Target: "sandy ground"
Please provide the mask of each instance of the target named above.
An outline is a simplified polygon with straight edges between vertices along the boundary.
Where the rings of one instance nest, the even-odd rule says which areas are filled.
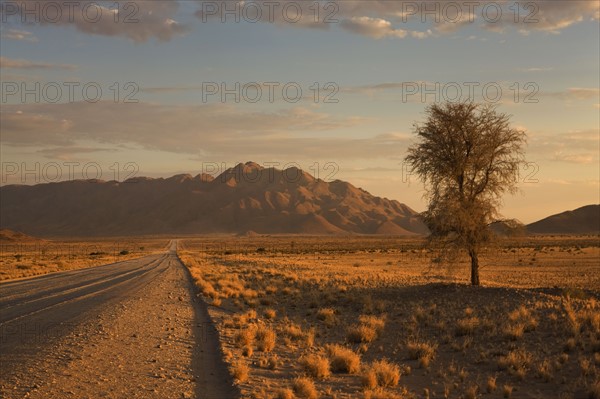
[[[232,398],[237,396],[220,356],[218,340],[203,303],[196,295],[186,270],[181,264],[173,246],[168,253],[98,268],[93,268],[0,285],[0,326],[1,332],[0,397],[5,398],[200,398]]]

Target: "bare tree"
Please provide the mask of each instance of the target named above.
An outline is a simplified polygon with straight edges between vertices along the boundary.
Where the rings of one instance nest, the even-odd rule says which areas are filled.
[[[426,110],[427,120],[422,124],[416,124],[414,130],[419,140],[409,148],[405,161],[415,174],[424,182],[428,201],[428,208],[423,214],[424,220],[431,232],[431,238],[439,239],[455,248],[467,250],[471,261],[471,284],[480,285],[478,254],[482,245],[493,237],[488,226],[497,219],[502,193],[515,193],[519,167],[524,160],[525,133],[510,127],[510,116],[497,112],[494,106],[462,102],[430,105]]]

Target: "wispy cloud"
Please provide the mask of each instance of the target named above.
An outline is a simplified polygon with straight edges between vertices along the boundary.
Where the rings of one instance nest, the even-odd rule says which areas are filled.
[[[65,161],[74,159],[75,156],[82,154],[89,154],[103,152],[114,152],[119,151],[115,148],[88,147],[74,146],[63,146],[59,147],[46,148],[36,151],[39,154],[47,158],[54,159],[63,160]]]
[[[568,88],[562,91],[546,92],[548,91],[541,91],[537,94],[541,97],[546,97],[559,99],[570,102],[571,101],[579,101],[596,100],[596,101],[600,99],[600,88],[582,87],[571,87],[573,88]]]
[[[517,69],[517,71],[522,72],[546,72],[551,71],[555,68],[549,67],[531,67],[529,68],[521,68]]]
[[[430,29],[425,32],[415,31],[410,31],[393,27],[391,22],[381,18],[373,18],[365,16],[359,17],[352,17],[341,22],[341,27],[350,32],[359,34],[376,39],[380,39],[388,37],[403,38],[410,36],[421,39],[426,38],[433,35]]]
[[[0,68],[9,69],[20,69],[24,70],[37,69],[56,69],[73,70],[77,69],[77,65],[65,64],[59,64],[40,62],[31,61],[22,59],[13,59],[5,57],[0,57]]]
[[[38,40],[36,36],[31,32],[23,30],[13,29],[9,29],[7,30],[2,30],[0,33],[0,38],[5,39],[22,41],[33,42],[37,42]]]
[[[553,161],[585,165],[594,164],[598,164],[600,160],[599,147],[600,149],[600,130],[596,129],[589,129],[585,130],[577,130],[564,133],[551,135],[530,133],[528,152],[538,158]]]

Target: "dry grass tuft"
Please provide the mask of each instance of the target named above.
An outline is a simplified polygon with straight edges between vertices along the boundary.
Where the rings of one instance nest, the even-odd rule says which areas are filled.
[[[275,348],[276,338],[276,334],[271,328],[265,327],[260,327],[256,332],[256,343],[258,351],[267,352],[271,352]]]
[[[504,332],[505,336],[509,339],[513,341],[516,341],[520,339],[524,334],[526,329],[526,325],[523,323],[513,323],[515,324],[510,324],[505,327]]]
[[[457,323],[455,333],[457,336],[472,335],[476,331],[480,324],[479,318],[475,317],[467,317],[458,320]]]
[[[288,338],[292,340],[299,340],[302,338],[303,334],[302,328],[298,325],[294,323],[290,323],[281,328],[281,335]]]
[[[331,371],[335,373],[343,373],[356,374],[360,372],[361,361],[360,360],[360,356],[350,349],[336,344],[331,344],[326,346],[326,350],[331,364]]]
[[[489,376],[487,380],[486,387],[486,391],[489,393],[496,391],[497,387],[496,382],[497,378],[494,376]]]
[[[434,358],[437,345],[431,344],[426,342],[410,341],[407,343],[407,347],[409,354],[409,358],[414,360],[418,359],[421,367],[426,368],[428,367],[432,359]]]
[[[377,388],[378,384],[376,372],[371,368],[367,368],[367,369],[363,371],[363,373],[361,377],[362,386],[366,389],[373,389]]]
[[[544,360],[544,361],[537,365],[537,373],[538,377],[542,378],[545,382],[550,382],[553,378],[553,366],[551,362],[547,359]]]
[[[335,310],[331,308],[321,308],[317,313],[317,319],[324,322],[323,323],[328,326],[332,326],[335,325],[337,318],[335,312]]]
[[[504,330],[505,336],[511,340],[515,341],[520,339],[525,334],[523,333],[535,330],[538,326],[538,322],[531,313],[525,306],[521,305],[521,306],[508,314],[509,323]]]
[[[379,335],[383,330],[385,326],[385,317],[379,317],[371,315],[361,315],[359,318],[360,323],[374,329]]]
[[[274,399],[294,399],[295,396],[293,391],[291,389],[287,388],[282,388],[277,391],[276,391]]]
[[[365,391],[364,395],[364,399],[403,399],[407,398],[407,396],[388,391],[383,390],[385,389],[377,388],[379,389],[369,390]]]
[[[474,385],[469,387],[465,390],[464,399],[477,399],[477,395],[479,391],[479,387],[476,385]]]
[[[232,375],[236,380],[240,382],[244,382],[248,380],[249,376],[249,368],[247,364],[243,361],[242,360],[238,360],[233,363],[231,367],[231,371]]]
[[[372,363],[364,372],[362,378],[363,386],[369,389],[373,389],[377,387],[392,387],[397,386],[401,375],[399,366],[386,360],[380,360]]]
[[[347,338],[349,342],[354,343],[369,343],[373,341],[377,338],[377,331],[373,328],[367,325],[359,324],[360,325],[351,326],[348,330]]]
[[[371,315],[360,315],[359,320],[360,324],[349,327],[347,336],[348,342],[355,343],[369,343],[375,340],[385,327],[385,318]]]
[[[315,354],[312,354],[305,357],[301,358],[301,363],[306,371],[311,377],[322,380],[327,378],[331,375],[330,364],[329,359],[323,356]]]
[[[517,376],[522,379],[523,379],[532,362],[532,355],[523,349],[517,349],[510,352],[505,356],[501,357],[498,361],[498,365],[500,369],[506,370],[510,373]]]
[[[233,338],[236,345],[240,348],[252,346],[256,337],[256,328],[253,324],[244,329],[239,331],[235,334]]]
[[[276,314],[277,314],[276,310],[272,309],[268,308],[270,309],[265,309],[264,314],[265,319],[270,320],[272,320],[276,318]]]
[[[307,399],[316,399],[319,397],[318,392],[313,381],[309,378],[305,377],[299,377],[294,380],[293,385],[293,390],[296,395],[300,398]]]

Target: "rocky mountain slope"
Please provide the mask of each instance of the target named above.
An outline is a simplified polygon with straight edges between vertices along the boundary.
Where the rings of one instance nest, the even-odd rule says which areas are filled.
[[[403,235],[426,234],[427,230],[414,211],[407,206],[396,201],[377,197],[344,181],[324,182],[297,168],[282,170],[262,167],[256,163],[248,162],[229,169],[216,177],[208,175],[177,175],[167,179],[135,178],[123,182],[109,181],[72,181],[31,186],[15,185],[1,187],[1,226],[38,236],[89,236],[163,234],[236,233],[254,232],[264,234],[290,233],[307,234],[372,234]]]

